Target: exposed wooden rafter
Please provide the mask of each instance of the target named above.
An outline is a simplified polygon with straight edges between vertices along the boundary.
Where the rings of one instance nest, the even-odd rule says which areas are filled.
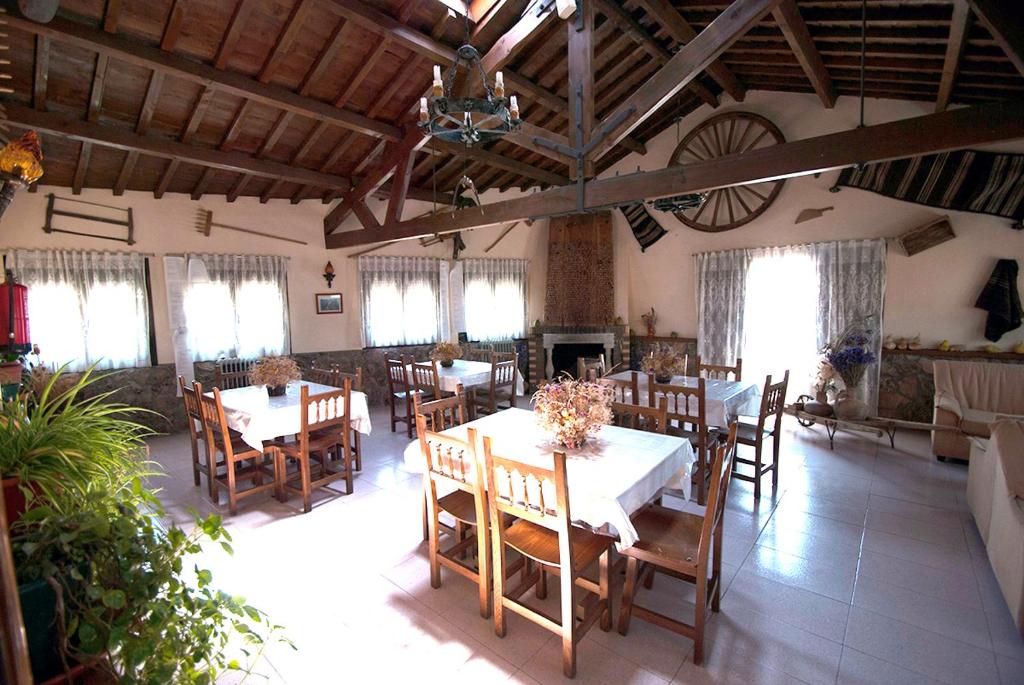
[[[597,209],[616,206],[641,200],[830,171],[852,165],[934,153],[1009,140],[1024,138],[1024,101],[1007,101],[953,110],[775,145],[736,155],[657,170],[590,181],[586,183],[586,209]],[[327,248],[349,247],[501,224],[526,218],[549,216],[575,211],[576,189],[570,186],[551,189],[523,197],[438,216],[409,220],[370,231],[358,230],[336,233],[326,237]]]
[[[153,71],[147,90],[136,126],[136,133],[143,136],[148,132],[160,93],[163,85],[164,75],[160,72]],[[140,153],[136,150],[131,150],[126,153],[124,162],[113,187],[113,195],[120,195],[124,193],[138,160]]]
[[[35,54],[33,84],[33,105],[36,109],[45,110],[46,105],[50,55],[50,39],[45,36],[35,36]]]
[[[122,8],[122,0],[107,0],[104,16],[103,25],[103,30],[109,33],[116,33],[120,19]]]
[[[1020,74],[1024,75],[1024,7],[1019,0],[969,0],[971,7],[980,18]]]
[[[694,39],[681,48],[663,67],[644,83],[629,97],[604,118],[600,127],[611,132],[595,149],[593,159],[598,160],[689,83],[712,62],[778,4],[781,0],[736,0]]]
[[[173,50],[180,36],[181,26],[184,16],[185,6],[188,0],[173,0],[165,25],[160,45],[161,49],[167,51]]]
[[[936,111],[944,111],[949,104],[959,71],[961,58],[966,46],[970,22],[970,10],[965,0],[954,0],[953,12],[950,24],[950,30],[942,72],[942,77],[936,102]]]
[[[823,105],[827,108],[832,108],[835,103],[836,95],[831,79],[798,8],[794,0],[782,0],[772,12],[774,18]]]
[[[237,3],[213,63],[216,69],[224,69],[242,35],[245,23],[255,6],[255,0],[237,0]]]
[[[595,47],[594,42],[595,0],[582,0],[577,6],[577,16],[572,20],[565,22],[567,32],[568,66],[569,119],[568,140],[572,148],[581,149],[590,142],[595,118],[595,90],[593,60]],[[593,161],[585,157],[583,168],[584,177],[592,177],[594,173]],[[570,178],[575,179],[579,173],[578,162],[574,159],[570,169]],[[602,0],[596,0],[598,7],[602,6]]]
[[[400,221],[402,216],[411,178],[411,171],[415,158],[415,151],[410,151],[405,157],[396,164],[396,172],[393,179],[386,213],[386,223],[396,223]]]
[[[304,21],[312,5],[312,0],[297,0],[279,36],[277,41],[264,63],[258,76],[258,80],[263,83],[269,82],[273,77],[281,62],[289,52],[302,27]]]

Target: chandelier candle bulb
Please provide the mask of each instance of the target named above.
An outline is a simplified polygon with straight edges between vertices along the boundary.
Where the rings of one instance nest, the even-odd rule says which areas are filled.
[[[441,74],[441,67],[438,65],[433,65],[433,93],[434,97],[440,97],[444,95],[443,88],[443,84]]]
[[[504,88],[503,75],[501,71],[497,71],[495,74],[495,95],[500,98],[500,97],[504,97],[505,92]]]
[[[427,99],[428,98],[422,97],[420,98],[419,121],[425,124],[429,119],[429,115]]]
[[[512,95],[510,99],[510,114],[513,119],[519,119],[519,110],[517,98],[515,95]]]

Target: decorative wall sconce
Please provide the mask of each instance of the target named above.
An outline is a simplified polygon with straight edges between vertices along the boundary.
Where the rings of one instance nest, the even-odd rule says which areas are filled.
[[[335,277],[335,270],[333,266],[329,260],[324,269],[323,278],[324,276],[328,288],[332,288],[332,283]]]

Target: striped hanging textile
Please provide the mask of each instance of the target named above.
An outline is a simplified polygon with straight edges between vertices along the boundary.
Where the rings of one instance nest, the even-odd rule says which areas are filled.
[[[841,186],[864,189],[898,199],[936,207],[1005,217],[1014,220],[1014,228],[1021,228],[1024,217],[1024,155],[963,150],[849,167],[842,171],[832,191],[837,192]]]
[[[630,227],[643,252],[667,233],[649,213],[643,202],[636,203],[619,207]]]

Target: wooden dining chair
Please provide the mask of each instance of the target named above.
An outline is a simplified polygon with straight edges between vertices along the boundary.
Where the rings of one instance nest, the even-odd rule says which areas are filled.
[[[472,345],[464,348],[463,358],[469,361],[475,361],[489,363],[492,361],[492,356],[494,352],[494,345]]]
[[[597,382],[611,389],[613,403],[614,402],[625,404],[636,404],[640,402],[641,398],[639,392],[638,372],[632,370],[628,379],[619,379],[607,377],[600,378]]]
[[[250,373],[255,360],[235,358],[222,358],[215,363],[215,374],[214,387],[223,390],[251,386]]]
[[[595,381],[603,376],[606,371],[605,356],[602,354],[595,358],[577,357],[577,379],[582,380]]]
[[[363,376],[361,367],[356,367],[355,372],[344,372],[335,367],[337,379],[336,377],[335,387],[340,387],[346,377],[351,383],[351,390],[354,392],[363,392]],[[352,450],[354,461],[354,467],[356,471],[362,471],[362,465],[361,434],[353,427],[351,433],[350,445]]]
[[[338,367],[335,365],[328,367],[317,366],[314,362],[303,374],[305,380],[325,386],[338,387]]]
[[[707,481],[709,472],[708,447],[711,442],[710,428],[706,419],[706,382],[704,378],[699,378],[696,386],[688,386],[656,383],[653,373],[648,375],[648,406],[658,406],[658,397],[667,398],[668,408],[668,433],[689,439],[696,453],[695,469],[693,475],[693,481],[697,486],[697,500],[700,505],[705,505],[707,493]]]
[[[514,353],[493,353],[489,385],[472,389],[471,399],[474,417],[479,414],[493,414],[502,409],[516,407],[516,385],[518,370],[518,355]],[[506,402],[508,406],[504,407],[498,405]]]
[[[420,395],[422,400],[428,400],[440,399],[443,397],[440,385],[440,381],[436,360],[430,360],[425,362],[411,362],[411,369],[414,391]]]
[[[311,511],[311,494],[313,488],[325,488],[332,483],[344,479],[346,484],[345,494],[353,494],[352,455],[349,442],[351,433],[349,408],[351,404],[351,382],[346,378],[341,389],[310,395],[308,385],[301,386],[299,409],[301,413],[300,429],[294,442],[274,442],[283,494],[290,490],[301,495],[305,514]],[[286,471],[289,460],[298,463],[298,471],[290,477]],[[315,477],[312,472],[314,459],[318,462],[318,472]]]
[[[657,406],[652,407],[627,403],[613,402],[611,408],[614,425],[647,432],[666,434],[668,424],[667,397],[660,397]]]
[[[626,574],[617,630],[625,637],[633,615],[694,640],[693,662],[699,666],[703,661],[704,633],[709,610],[717,613],[720,609],[722,578],[721,566],[723,521],[736,441],[736,429],[733,423],[726,443],[718,445],[711,471],[711,484],[705,513],[701,515],[653,504],[641,510],[632,520],[639,536],[637,543],[621,552],[627,559]],[[639,583],[653,577],[653,573],[662,573],[696,584],[695,620],[692,625],[669,617],[665,614],[634,604]]]
[[[739,382],[741,380],[742,364],[742,359],[737,357],[735,366],[710,364],[704,363],[699,355],[696,358],[697,376],[708,379]]]
[[[564,453],[554,452],[552,469],[525,464],[493,453],[490,437],[483,437],[485,467],[490,514],[494,588],[494,619],[496,635],[503,638],[506,632],[505,608],[561,636],[564,676],[575,677],[577,644],[598,620],[603,631],[611,629],[609,589],[609,558],[612,539],[572,525],[566,476],[566,458]],[[546,596],[546,572],[558,575],[560,580],[561,620],[557,621],[521,602],[520,597],[536,585],[538,598]],[[527,559],[522,580],[515,588],[506,589],[507,575],[506,550],[507,546]],[[594,563],[598,562],[598,582],[588,579],[582,573]],[[584,601],[577,603],[576,587],[586,592]]]
[[[477,584],[480,615],[486,619],[491,614],[491,580],[488,535],[488,515],[482,468],[476,454],[476,431],[469,428],[466,442],[428,429],[427,414],[416,413],[417,433],[425,466],[423,483],[427,508],[427,513],[431,586],[436,589],[441,587],[441,566],[447,568]],[[455,543],[444,550],[440,547],[442,528],[439,516],[443,512],[456,520]],[[466,552],[476,547],[476,569],[465,562]],[[439,497],[438,486],[450,492]],[[448,404],[452,398],[437,401]],[[443,413],[448,409],[436,408]]]
[[[753,476],[737,471],[734,477],[754,484],[754,499],[760,499],[761,477],[770,470],[772,474],[772,491],[773,497],[777,490],[779,469],[780,440],[782,425],[782,416],[785,406],[785,398],[788,387],[789,371],[786,370],[783,381],[773,384],[771,375],[767,376],[761,399],[761,403],[756,424],[740,422],[737,427],[737,443],[754,447],[755,455],[753,460],[742,458],[737,454],[733,463],[754,466]],[[763,463],[763,441],[769,437],[773,440],[772,460],[770,464]]]
[[[220,464],[216,462],[205,440],[205,433],[203,429],[203,419],[200,398],[203,393],[202,385],[195,381],[190,388],[182,375],[178,375],[178,381],[182,396],[191,448],[194,481],[194,485],[198,487],[201,483],[201,473],[205,473],[207,477],[209,495],[212,500],[216,498],[215,487],[213,481]],[[203,443],[204,459],[200,460],[199,443]],[[233,438],[237,438],[237,434],[231,430]]]
[[[220,475],[216,470],[207,476],[215,483],[211,496],[215,504],[219,502],[221,489],[226,489],[230,514],[237,514],[238,500],[272,489],[280,496],[280,475],[273,445],[267,450],[256,450],[231,433],[222,406],[220,388],[214,388],[211,395],[199,394],[204,438],[210,454],[210,464],[217,464],[217,454],[223,458],[224,474]],[[239,481],[249,481],[253,484],[243,491],[238,489]],[[272,479],[269,483],[265,482],[268,467],[272,468]]]
[[[418,427],[418,417],[423,416],[425,425],[429,430],[439,433],[450,428],[461,425],[466,421],[467,413],[464,387],[459,383],[453,396],[423,403],[418,393],[413,395],[413,405]],[[423,512],[423,539],[427,542],[430,538],[428,520],[429,504],[425,497]],[[461,539],[463,535],[462,526],[457,520],[454,528],[440,523],[442,529],[446,532]]]
[[[406,425],[408,437],[412,439],[412,433],[415,423],[413,415],[412,397],[414,393],[408,378],[405,361],[400,359],[386,359],[386,367],[389,393],[388,397],[391,431],[396,432],[396,424],[403,421]],[[404,405],[405,409],[404,415],[398,413],[397,408],[400,404]]]

